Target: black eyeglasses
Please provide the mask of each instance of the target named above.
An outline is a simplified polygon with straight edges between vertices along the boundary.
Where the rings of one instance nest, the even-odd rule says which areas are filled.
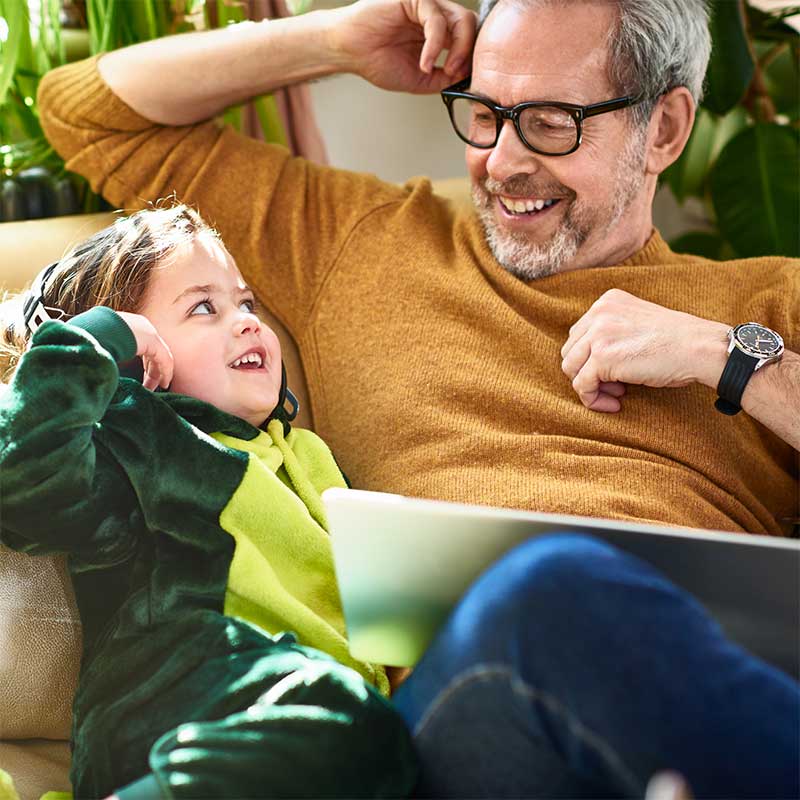
[[[509,107],[500,106],[490,100],[464,91],[470,84],[471,75],[440,92],[447,107],[455,131],[462,140],[473,147],[487,149],[495,147],[505,119],[512,120],[521,141],[531,150],[540,154],[555,156],[567,155],[577,150],[581,143],[582,123],[586,118],[632,106],[642,101],[644,97],[626,96],[586,106],[554,101],[539,101],[525,102]]]

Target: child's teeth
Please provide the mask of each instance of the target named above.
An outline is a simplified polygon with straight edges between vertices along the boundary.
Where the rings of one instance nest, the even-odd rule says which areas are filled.
[[[235,360],[231,365],[231,366],[235,368],[245,364],[255,364],[260,367],[263,361],[259,353],[249,353]]]

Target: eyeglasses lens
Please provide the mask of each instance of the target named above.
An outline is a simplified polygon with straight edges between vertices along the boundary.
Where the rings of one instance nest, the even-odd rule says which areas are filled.
[[[523,109],[519,117],[519,126],[527,143],[538,151],[549,154],[562,154],[571,151],[576,144],[578,132],[574,118],[565,110],[552,106],[534,106]],[[462,138],[472,144],[480,146],[491,146],[495,144],[497,133],[497,126],[495,113],[491,108],[479,102],[465,98],[454,98],[451,108],[451,117],[456,130]]]
[[[451,114],[454,126],[461,137],[471,143],[478,145],[493,145],[496,137],[496,130],[497,126],[495,114],[493,110],[481,103],[465,98],[455,98],[452,103]]]

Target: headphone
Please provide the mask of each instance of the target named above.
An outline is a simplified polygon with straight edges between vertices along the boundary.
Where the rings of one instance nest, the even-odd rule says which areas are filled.
[[[43,301],[47,282],[53,272],[59,264],[58,260],[48,265],[38,274],[26,296],[23,307],[24,324],[32,336],[44,322],[55,318],[50,315]]]
[[[282,361],[282,377],[277,406],[270,415],[268,420],[277,419],[282,422],[284,431],[284,436],[287,436],[291,428],[290,424],[296,417],[299,410],[299,402],[293,393],[289,390],[287,382],[287,375],[285,367]],[[287,410],[285,404],[287,399],[291,406],[291,410]]]

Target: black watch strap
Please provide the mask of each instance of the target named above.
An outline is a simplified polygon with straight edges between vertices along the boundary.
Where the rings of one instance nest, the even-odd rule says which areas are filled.
[[[717,392],[719,396],[715,402],[715,407],[724,414],[731,415],[737,414],[741,409],[740,401],[748,382],[755,370],[758,360],[746,354],[735,345],[729,357],[718,383]]]

